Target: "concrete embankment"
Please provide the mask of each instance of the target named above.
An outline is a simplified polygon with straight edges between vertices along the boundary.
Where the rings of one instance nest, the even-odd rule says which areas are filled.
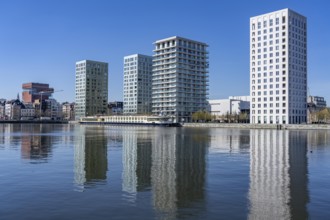
[[[250,129],[277,129],[286,130],[284,129],[293,130],[330,130],[330,125],[326,124],[274,124],[250,124],[230,123],[186,123],[181,126],[186,127],[207,128],[229,128]]]

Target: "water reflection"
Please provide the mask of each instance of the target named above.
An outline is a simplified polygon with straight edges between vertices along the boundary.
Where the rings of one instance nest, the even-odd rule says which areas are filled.
[[[194,210],[194,205],[204,204],[203,199],[204,201],[205,170],[206,166],[205,157],[208,144],[207,140],[208,134],[193,133],[189,135],[186,133],[175,129],[171,129],[164,132],[159,132],[154,136],[152,146],[152,166],[151,175],[153,194],[153,201],[154,207],[164,219],[173,219],[175,216],[186,215],[184,208],[189,208],[189,215],[196,216],[198,213],[192,213]]]
[[[250,187],[249,192],[250,208],[249,219],[307,219],[306,205],[308,201],[307,180],[307,133],[303,132],[268,130],[251,130],[250,159]]]
[[[3,146],[3,147],[7,147],[13,149],[18,149],[19,144],[20,146],[21,136],[21,124],[0,124],[0,133],[1,131],[0,140],[0,144],[4,145]]]
[[[210,153],[232,152],[240,152],[245,151],[249,149],[250,141],[250,130],[230,129],[211,129],[210,132],[211,139],[210,148]]]
[[[149,134],[145,132],[140,132],[138,133],[134,130],[123,130],[123,157],[122,161],[123,165],[122,186],[123,191],[134,194],[140,191],[144,191],[150,188],[151,184],[151,139]]]
[[[77,126],[75,130],[76,132],[75,138],[76,138],[74,149],[74,180],[79,190],[83,190],[87,187],[94,186],[95,184],[106,180],[107,164],[108,166],[107,155],[107,140],[104,131],[104,127],[99,127]]]
[[[54,132],[54,126],[47,124],[0,124],[0,145],[7,148],[20,151],[21,153],[21,158],[28,161],[30,163],[42,163],[47,162],[52,155],[52,146],[56,141],[56,137],[50,134],[50,133]]]
[[[328,147],[330,142],[330,136],[328,131],[326,130],[310,130],[312,131],[308,131],[308,143],[310,148],[309,150],[313,151],[314,149],[318,149],[326,147]]]
[[[4,219],[19,219],[22,215],[27,219],[34,219],[37,211],[42,219],[49,217],[54,219],[66,216],[72,219],[110,218],[135,219],[306,219],[326,219],[329,215],[328,205],[330,197],[328,183],[329,177],[330,135],[329,131],[298,131],[211,129],[165,128],[107,126],[55,125],[0,125],[0,157],[3,162],[0,167],[1,186],[0,197],[8,199],[0,201],[0,211]],[[72,192],[72,180],[74,176],[74,189],[82,191],[89,189],[87,194]],[[46,161],[50,163],[37,166],[25,163],[30,162]],[[56,215],[48,216],[53,210],[57,210]],[[33,200],[33,206],[25,205]]]
[[[2,124],[0,124],[0,149],[3,148],[5,148],[5,136],[6,138],[5,131],[5,126]]]
[[[156,128],[152,130],[143,130],[127,129],[122,131],[123,139],[123,156],[122,190],[130,194],[129,201],[136,202],[137,193],[143,191],[147,191],[151,190],[153,207],[157,212],[160,219],[172,219],[178,216],[192,215],[195,206],[199,206],[204,203],[205,195],[204,191],[205,185],[205,172],[206,166],[205,157],[208,144],[208,131],[191,133],[186,133],[182,130],[170,128]],[[186,208],[190,210],[185,212]]]
[[[51,154],[53,140],[53,136],[47,134],[53,131],[53,127],[49,125],[39,124],[41,125],[25,124],[20,125],[21,137],[21,153],[22,159],[28,159],[31,163],[35,163],[46,162],[48,158]]]

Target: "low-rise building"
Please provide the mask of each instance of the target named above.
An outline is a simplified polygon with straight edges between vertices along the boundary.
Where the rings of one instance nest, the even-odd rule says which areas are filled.
[[[123,114],[123,102],[119,101],[115,101],[113,102],[109,102],[108,105],[108,115],[116,115]]]
[[[75,120],[74,111],[75,103],[70,103],[66,102],[62,104],[62,118],[65,120]]]
[[[20,120],[21,116],[21,110],[23,103],[18,99],[14,100],[11,100],[6,102],[5,107],[5,117],[10,120]]]
[[[326,102],[324,98],[325,97],[315,96],[308,96],[307,101],[307,123],[316,123],[320,120],[318,116],[319,112],[326,108],[327,106]]]
[[[4,120],[5,118],[5,106],[6,100],[4,99],[0,99],[0,120]]]
[[[21,115],[20,119],[23,120],[33,120],[35,117],[35,109],[32,103],[23,103],[23,105],[21,107]]]
[[[57,120],[61,120],[62,118],[62,107],[60,103],[59,103],[54,99],[49,99],[44,101],[46,102],[42,104],[43,108],[42,117],[44,117],[46,119]]]
[[[307,99],[308,106],[311,106],[317,108],[325,108],[327,105],[325,100],[324,97],[316,96],[309,96]]]
[[[235,115],[242,115],[242,114],[246,115],[246,119],[247,121],[250,111],[250,97],[248,96],[231,96],[227,99],[210,100],[208,101],[209,105],[209,112],[217,118],[219,119],[222,117],[227,117]]]

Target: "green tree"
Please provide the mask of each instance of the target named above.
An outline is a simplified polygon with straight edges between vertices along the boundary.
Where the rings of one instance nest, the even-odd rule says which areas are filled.
[[[198,111],[192,114],[192,120],[196,122],[201,122],[199,121],[206,122],[211,121],[212,119],[212,115],[209,113],[205,111]]]
[[[245,111],[244,113],[240,112],[239,115],[239,122],[243,122],[246,123],[248,119],[248,115]]]

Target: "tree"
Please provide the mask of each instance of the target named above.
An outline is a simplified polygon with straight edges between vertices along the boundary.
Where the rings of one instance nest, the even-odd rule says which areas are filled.
[[[323,109],[317,113],[318,122],[319,121],[327,122],[328,119],[329,121],[330,117],[330,113],[328,108],[325,108]]]
[[[203,122],[211,121],[212,119],[212,115],[209,113],[205,111],[198,111],[192,114],[192,120],[196,122],[202,121]]]
[[[243,122],[246,123],[248,119],[248,115],[245,111],[244,113],[240,112],[238,118],[239,116],[239,122]]]

